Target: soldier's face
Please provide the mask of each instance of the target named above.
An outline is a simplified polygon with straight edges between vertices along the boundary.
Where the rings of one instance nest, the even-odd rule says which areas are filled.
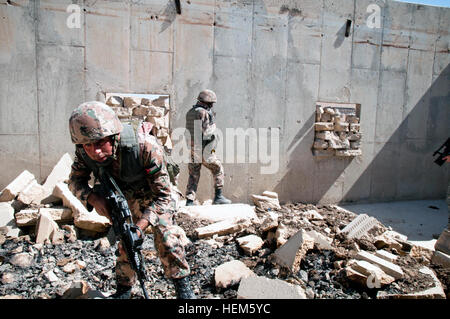
[[[84,144],[83,143],[83,147],[88,156],[93,160],[98,162],[102,162],[106,161],[109,156],[112,156],[113,150],[112,142],[110,137],[106,137],[94,143]]]

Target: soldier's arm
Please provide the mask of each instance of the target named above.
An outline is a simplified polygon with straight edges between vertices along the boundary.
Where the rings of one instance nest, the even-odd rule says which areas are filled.
[[[68,187],[75,197],[79,199],[86,208],[90,211],[92,210],[92,206],[88,202],[88,198],[91,194],[93,190],[88,183],[91,177],[91,170],[86,164],[83,160],[80,154],[78,148],[75,153],[75,158],[73,163],[71,167],[71,172],[69,176],[69,180]]]
[[[149,205],[144,211],[142,218],[150,223],[158,215],[172,211],[171,202],[171,192],[170,179],[164,158],[162,147],[157,144],[155,139],[155,143],[146,143],[144,147],[143,158],[146,178],[152,192],[153,199],[149,204]],[[136,224],[143,229],[145,225],[141,221]]]

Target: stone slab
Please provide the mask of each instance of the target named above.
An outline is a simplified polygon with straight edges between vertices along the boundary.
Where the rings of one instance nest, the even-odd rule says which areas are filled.
[[[237,294],[237,299],[307,299],[304,290],[298,285],[294,285],[278,279],[271,279],[257,276],[259,277],[248,277],[241,280]]]

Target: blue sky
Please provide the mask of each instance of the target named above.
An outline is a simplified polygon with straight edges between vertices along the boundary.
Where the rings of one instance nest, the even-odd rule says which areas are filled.
[[[436,6],[446,7],[450,7],[450,0],[397,0],[395,1],[404,2],[413,3],[429,5]]]

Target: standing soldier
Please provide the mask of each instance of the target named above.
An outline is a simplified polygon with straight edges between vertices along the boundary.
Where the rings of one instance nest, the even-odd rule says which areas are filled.
[[[178,299],[191,299],[195,298],[189,283],[190,268],[185,258],[184,244],[187,239],[184,232],[174,221],[175,206],[171,196],[171,187],[162,148],[158,143],[155,137],[150,134],[151,124],[144,122],[137,129],[136,135],[133,129],[122,124],[113,110],[104,103],[94,101],[81,104],[73,111],[69,121],[69,125],[72,142],[76,145],[75,157],[69,180],[69,187],[72,192],[86,207],[90,211],[94,208],[101,215],[110,218],[110,211],[105,198],[88,185],[92,172],[96,178],[99,167],[103,167],[115,180],[125,197],[132,213],[134,222],[139,229],[142,235],[148,226],[152,227],[156,249],[165,272],[166,277],[173,279]],[[116,269],[117,291],[112,298],[127,299],[131,297],[131,289],[136,281],[136,275],[129,263],[121,242],[118,243],[118,257],[116,261]]]
[[[210,90],[202,90],[198,96],[197,100],[197,104],[192,107],[186,114],[186,127],[190,135],[191,147],[191,160],[188,166],[189,176],[186,194],[186,206],[192,206],[195,199],[200,176],[201,165],[203,164],[213,174],[215,190],[215,196],[212,204],[231,204],[230,200],[223,196],[222,191],[224,184],[224,170],[222,165],[215,153],[215,149],[218,137],[216,134],[215,116],[211,109],[217,101],[216,94]]]

